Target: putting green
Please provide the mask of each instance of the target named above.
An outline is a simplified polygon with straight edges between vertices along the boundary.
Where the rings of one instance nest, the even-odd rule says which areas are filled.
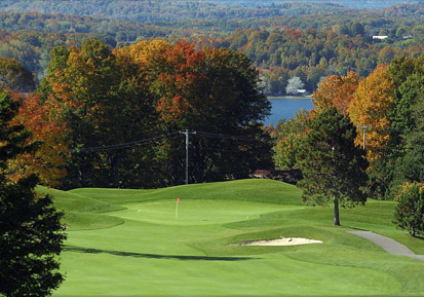
[[[174,200],[158,200],[160,201],[138,203],[124,204],[125,210],[108,213],[109,215],[132,220],[157,224],[170,225],[191,225],[218,224],[248,220],[259,218],[261,214],[280,211],[292,211],[301,209],[305,207],[259,203],[242,201],[224,200],[182,200],[178,203]]]

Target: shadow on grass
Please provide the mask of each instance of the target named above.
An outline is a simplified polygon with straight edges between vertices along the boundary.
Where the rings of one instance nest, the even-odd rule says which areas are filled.
[[[352,227],[347,225],[341,225],[341,227],[343,227],[358,231],[369,231],[371,230],[356,227]]]
[[[63,250],[64,251],[78,252],[92,254],[99,254],[103,253],[117,256],[130,257],[140,258],[163,259],[171,259],[187,261],[243,261],[252,260],[258,258],[236,257],[219,257],[197,256],[168,255],[148,254],[137,253],[118,251],[111,251],[98,249],[78,247],[72,246],[65,246]]]

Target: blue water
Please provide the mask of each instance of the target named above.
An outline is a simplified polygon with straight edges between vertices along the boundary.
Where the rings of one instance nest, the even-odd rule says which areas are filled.
[[[302,99],[295,98],[297,99],[284,98],[286,99],[269,99],[272,106],[271,111],[271,115],[264,120],[265,125],[269,125],[271,122],[275,126],[280,120],[284,118],[284,119],[288,120],[295,117],[295,113],[299,111],[303,108],[307,110],[313,109],[312,98]]]

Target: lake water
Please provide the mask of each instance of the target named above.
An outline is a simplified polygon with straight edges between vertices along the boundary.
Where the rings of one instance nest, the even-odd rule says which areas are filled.
[[[279,120],[284,119],[288,120],[295,117],[295,114],[303,108],[307,110],[313,109],[312,98],[301,99],[297,98],[290,98],[278,99],[268,98],[272,106],[271,111],[271,115],[263,121],[267,125],[273,123],[275,127]]]

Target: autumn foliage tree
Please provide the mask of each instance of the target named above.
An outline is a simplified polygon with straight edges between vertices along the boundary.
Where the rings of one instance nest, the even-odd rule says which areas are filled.
[[[30,94],[24,99],[20,99],[22,103],[13,122],[21,124],[27,131],[31,132],[31,138],[27,139],[28,144],[36,145],[39,149],[22,154],[9,161],[9,178],[16,181],[24,177],[27,177],[33,174],[37,175],[41,184],[51,186],[60,186],[60,180],[67,175],[65,167],[66,163],[69,158],[68,150],[68,141],[66,137],[69,132],[65,122],[61,117],[61,106],[55,101],[42,102],[42,97],[38,94]]]
[[[389,139],[390,129],[390,114],[393,109],[394,95],[394,83],[390,76],[387,65],[382,64],[377,67],[368,77],[361,80],[354,94],[354,98],[351,102],[348,108],[349,115],[353,123],[357,126],[366,127],[366,141],[367,157],[370,161],[382,156]],[[360,134],[357,139],[358,144],[363,145],[363,138]]]
[[[328,77],[322,82],[318,85],[318,90],[313,93],[313,101],[315,110],[319,113],[324,110],[328,109],[330,107],[335,107],[343,114],[347,114],[350,103],[353,99],[353,95],[357,88],[359,83],[359,75],[355,72],[351,71],[345,76],[333,75]]]

